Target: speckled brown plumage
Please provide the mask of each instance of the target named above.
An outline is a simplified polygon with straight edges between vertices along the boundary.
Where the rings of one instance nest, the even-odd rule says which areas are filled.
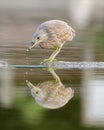
[[[33,45],[29,47],[29,50],[34,47],[34,46],[38,44],[43,48],[47,48],[48,49],[53,48],[55,49],[55,53],[54,51],[53,54],[49,57],[51,58],[44,60],[47,61],[51,61],[49,62],[53,61],[56,56],[60,51],[62,47],[66,41],[71,41],[75,35],[75,32],[73,28],[69,26],[66,22],[58,20],[52,20],[45,22],[40,25],[39,26],[36,31],[34,35],[33,36],[32,41]]]

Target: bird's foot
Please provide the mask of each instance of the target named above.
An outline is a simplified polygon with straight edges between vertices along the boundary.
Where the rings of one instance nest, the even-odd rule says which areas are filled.
[[[40,64],[50,63],[54,61],[56,61],[56,59],[52,59],[48,58],[50,59],[43,59]]]

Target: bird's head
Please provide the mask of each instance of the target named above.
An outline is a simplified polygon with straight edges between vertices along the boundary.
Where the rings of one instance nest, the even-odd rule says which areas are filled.
[[[31,95],[36,99],[38,99],[43,98],[41,96],[43,95],[41,89],[38,87],[34,85],[30,82],[27,80],[26,79],[26,84],[27,84],[31,91]]]
[[[43,30],[39,31],[41,30],[37,30],[35,34],[33,35],[31,43],[31,46],[28,47],[28,50],[30,50],[34,47],[42,42],[45,42],[47,39],[48,38],[46,34]]]

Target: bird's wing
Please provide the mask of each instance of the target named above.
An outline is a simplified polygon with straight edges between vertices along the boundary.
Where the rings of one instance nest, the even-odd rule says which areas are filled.
[[[75,36],[75,30],[71,27],[69,26],[70,31],[70,35],[69,36],[68,41],[72,41]]]

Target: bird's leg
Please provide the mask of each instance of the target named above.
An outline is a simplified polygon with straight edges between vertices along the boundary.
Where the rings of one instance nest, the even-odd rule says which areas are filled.
[[[51,73],[54,78],[56,82],[61,82],[59,77],[55,72],[53,68],[48,68],[49,72]]]
[[[59,48],[56,48],[56,49],[49,58],[50,61],[53,61],[59,52],[60,52],[61,48],[57,47]]]
[[[55,50],[49,58],[50,59],[46,59],[42,60],[41,64],[45,63],[46,62],[51,62],[55,60],[55,58],[60,51],[61,49],[61,47],[56,48]]]

